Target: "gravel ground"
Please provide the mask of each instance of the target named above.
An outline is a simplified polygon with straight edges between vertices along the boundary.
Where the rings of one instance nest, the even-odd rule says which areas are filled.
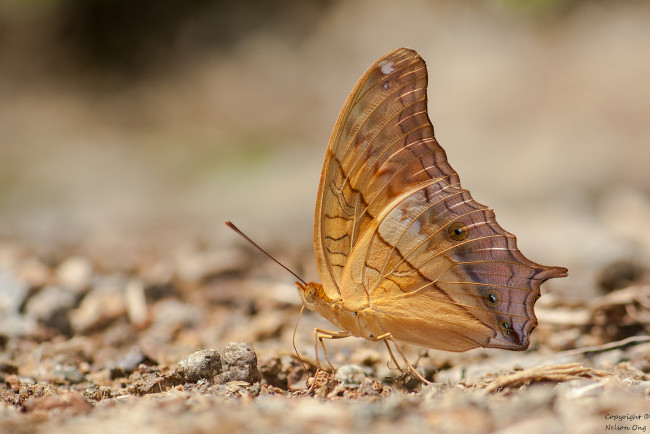
[[[108,270],[84,256],[75,256],[53,263],[16,246],[3,246],[0,293],[5,312],[0,333],[2,337],[0,432],[108,432],[142,430],[149,432],[256,432],[280,429],[284,432],[404,431],[471,432],[599,432],[613,426],[645,428],[650,399],[650,314],[648,308],[650,286],[639,281],[642,273],[628,263],[616,263],[602,273],[602,294],[586,303],[568,303],[549,295],[538,302],[540,321],[529,352],[513,353],[497,350],[476,350],[458,354],[407,347],[407,353],[418,369],[432,384],[425,385],[391,368],[383,346],[352,338],[330,345],[337,373],[320,372],[316,377],[310,329],[324,321],[309,313],[302,316],[296,342],[305,364],[304,368],[290,347],[300,300],[289,285],[280,286],[248,276],[257,254],[242,247],[239,262],[223,267],[211,249],[177,255],[175,262],[163,257],[141,257],[130,270]],[[209,342],[225,342],[229,339],[246,339],[203,350]]]

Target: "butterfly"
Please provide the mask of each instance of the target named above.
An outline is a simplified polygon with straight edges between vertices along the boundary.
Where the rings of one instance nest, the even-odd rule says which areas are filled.
[[[523,350],[528,348],[530,334],[537,324],[533,306],[540,295],[540,285],[546,280],[567,275],[567,268],[540,265],[528,259],[518,250],[515,236],[496,223],[494,211],[475,201],[467,190],[462,188],[457,174],[447,161],[446,153],[436,140],[427,111],[427,69],[424,61],[413,49],[399,48],[379,59],[360,79],[346,101],[335,125],[326,153],[317,196],[314,236],[315,256],[321,283],[296,283],[305,307],[318,312],[342,331],[315,330],[315,346],[319,340],[329,363],[323,340],[353,336],[375,341],[393,342],[410,368],[397,342],[450,351],[463,351],[478,347]]]

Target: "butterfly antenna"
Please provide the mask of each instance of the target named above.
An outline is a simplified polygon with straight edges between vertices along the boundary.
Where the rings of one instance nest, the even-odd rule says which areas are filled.
[[[225,224],[241,236],[261,252],[279,265],[290,273],[306,286],[308,284],[300,277],[286,266],[280,262],[271,255],[257,244],[253,241],[238,228],[230,221],[226,221]]]

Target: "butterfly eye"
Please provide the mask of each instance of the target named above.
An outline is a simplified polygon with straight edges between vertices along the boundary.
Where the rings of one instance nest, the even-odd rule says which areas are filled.
[[[468,234],[468,229],[463,223],[459,222],[453,222],[449,227],[448,231],[450,238],[456,241],[461,241],[467,238]]]
[[[512,330],[511,332],[512,327],[509,321],[503,321],[500,323],[500,327],[505,336],[509,336],[512,334]]]
[[[309,284],[305,286],[303,291],[303,295],[305,299],[308,303],[313,303],[316,297],[316,289],[313,285]]]
[[[496,307],[500,305],[501,303],[501,294],[495,289],[489,289],[484,295],[484,300],[486,304],[490,307]]]

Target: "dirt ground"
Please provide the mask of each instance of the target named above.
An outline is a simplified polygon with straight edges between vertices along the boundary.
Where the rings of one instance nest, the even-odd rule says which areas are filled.
[[[165,11],[142,1],[144,26],[127,6],[120,10],[74,9],[74,0],[27,7],[16,1],[0,5],[0,76],[0,218],[0,432],[352,432],[583,433],[646,430],[650,425],[650,175],[650,106],[649,5],[642,2],[529,2],[365,2],[288,2],[281,7],[256,10],[253,3],[196,2],[196,10]],[[314,204],[325,147],[339,110],[357,79],[378,57],[399,46],[416,48],[429,65],[429,109],[438,139],[464,184],[478,201],[494,208],[500,224],[517,236],[520,249],[535,262],[569,268],[569,277],[545,283],[535,309],[539,320],[528,351],[478,350],[454,353],[403,346],[410,361],[431,384],[425,385],[395,369],[383,345],[352,338],[327,343],[337,373],[315,375],[314,327],[333,329],[327,321],[307,311],[297,324],[301,302],[290,275],[246,244],[222,223],[229,219],[305,279],[317,281],[312,242]],[[155,23],[165,23],[163,32],[154,31]],[[240,20],[232,26],[222,16]]]

